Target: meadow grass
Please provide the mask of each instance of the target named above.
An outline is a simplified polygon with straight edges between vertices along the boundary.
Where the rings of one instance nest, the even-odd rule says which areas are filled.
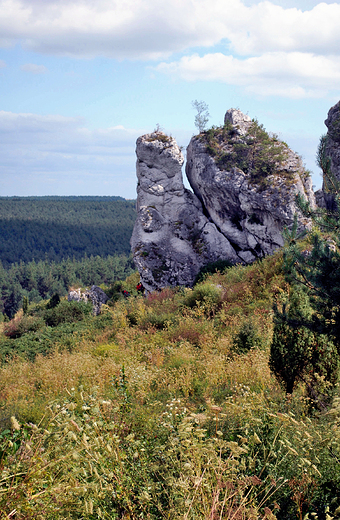
[[[308,398],[299,386],[291,397],[286,395],[268,368],[269,349],[273,328],[272,305],[289,290],[281,271],[282,258],[279,254],[251,266],[236,266],[208,277],[193,289],[168,288],[145,297],[134,296],[103,308],[102,317],[88,319],[88,330],[75,336],[72,349],[55,346],[47,355],[37,354],[33,360],[12,356],[0,367],[0,519],[34,519],[191,519],[302,519],[311,512],[319,518],[334,517],[339,506],[340,472],[340,400],[336,398],[327,413],[311,413]],[[245,323],[254,333],[248,343],[244,339]]]

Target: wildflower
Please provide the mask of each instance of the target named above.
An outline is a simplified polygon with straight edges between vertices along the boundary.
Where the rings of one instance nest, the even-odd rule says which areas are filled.
[[[20,425],[16,418],[14,417],[16,416],[11,416],[11,420],[10,418],[11,423],[11,427],[14,431],[15,430],[19,431],[20,429]]]

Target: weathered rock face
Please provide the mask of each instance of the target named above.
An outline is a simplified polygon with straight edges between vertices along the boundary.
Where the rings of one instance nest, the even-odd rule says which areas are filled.
[[[224,124],[231,123],[234,128],[235,134],[241,136],[245,136],[247,133],[252,123],[252,119],[247,115],[243,114],[240,110],[236,109],[229,109],[226,113],[224,119]]]
[[[325,157],[330,158],[330,170],[332,175],[340,182],[340,101],[329,110],[327,119],[324,121],[328,129],[324,142],[325,148],[324,147]],[[336,208],[334,193],[328,192],[327,185],[327,180],[324,179],[322,188],[315,193],[318,207],[325,208],[333,212]]]
[[[138,188],[137,209],[138,215],[133,232],[131,242],[134,259],[140,274],[143,285],[149,291],[171,285],[192,285],[201,267],[222,258],[229,258],[236,263],[238,257],[227,239],[219,232],[214,224],[204,215],[202,205],[195,195],[184,188],[181,169],[184,159],[176,141],[160,132],[141,136],[137,141],[137,166]]]
[[[249,263],[264,255],[270,254],[283,245],[282,231],[284,226],[292,226],[296,212],[295,195],[300,192],[314,207],[315,201],[310,178],[305,175],[300,158],[285,146],[278,174],[275,160],[279,157],[276,148],[282,145],[273,137],[274,155],[267,146],[271,170],[266,175],[265,184],[257,181],[250,170],[243,171],[236,160],[231,165],[229,160],[238,154],[249,156],[250,147],[255,158],[256,152],[263,168],[261,152],[254,151],[259,142],[250,136],[254,129],[253,121],[238,110],[230,109],[225,116],[225,129],[216,139],[222,159],[218,161],[215,151],[210,150],[204,134],[192,138],[187,150],[187,161],[186,172],[194,194],[184,188],[181,170],[184,159],[174,139],[158,132],[140,137],[137,141],[137,166],[138,188],[137,208],[138,214],[131,241],[134,258],[143,284],[147,290],[159,289],[168,285],[192,285],[201,267],[217,260],[229,260],[233,263]],[[308,223],[300,214],[299,221],[300,228],[306,227]]]
[[[325,120],[325,124],[328,128],[326,145],[326,155],[330,158],[331,162],[331,171],[334,176],[340,181],[340,101],[329,110],[327,119]]]
[[[82,291],[80,288],[70,291],[68,295],[68,301],[84,301],[86,302],[91,301],[93,306],[92,311],[95,316],[99,315],[101,311],[101,306],[107,302],[109,298],[101,288],[97,286],[93,285],[90,290]]]
[[[295,199],[297,193],[308,199],[314,208],[315,202],[311,178],[305,175],[299,156],[285,147],[279,173],[266,176],[265,183],[253,179],[236,165],[220,170],[215,160],[207,151],[207,146],[200,136],[192,137],[187,152],[186,173],[195,194],[201,201],[206,213],[222,233],[231,243],[241,259],[248,263],[261,256],[271,254],[278,248],[283,246],[282,230],[286,226],[291,227],[297,210]],[[252,144],[246,138],[253,122],[238,110],[231,109],[226,114],[225,121],[231,123],[227,145],[222,142],[221,146],[224,152],[234,154],[237,146],[243,146],[243,154]],[[300,215],[299,224],[300,228],[307,226],[308,222]]]

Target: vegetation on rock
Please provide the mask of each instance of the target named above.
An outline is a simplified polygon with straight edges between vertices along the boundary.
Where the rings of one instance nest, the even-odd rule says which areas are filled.
[[[292,174],[283,167],[287,158],[288,148],[287,144],[279,140],[278,136],[274,134],[268,134],[262,125],[257,122],[257,120],[253,120],[249,127],[246,135],[240,136],[232,124],[228,121],[223,127],[214,127],[202,133],[200,139],[206,144],[206,148],[208,152],[214,159],[218,167],[222,170],[229,170],[234,168],[238,168],[248,175],[252,183],[259,185],[267,188],[269,180],[272,176],[278,176],[284,179],[287,184],[291,183],[294,179]]]
[[[204,131],[209,119],[210,115],[208,110],[208,106],[204,101],[200,101],[196,100],[192,102],[192,107],[198,112],[195,116],[195,125],[200,133]]]

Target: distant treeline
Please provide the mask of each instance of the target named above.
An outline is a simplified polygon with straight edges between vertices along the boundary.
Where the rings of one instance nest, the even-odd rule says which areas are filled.
[[[80,260],[72,259],[64,260],[58,263],[46,260],[37,262],[33,261],[26,263],[22,262],[13,264],[7,270],[0,264],[0,289],[1,293],[0,304],[0,312],[11,319],[21,306],[24,296],[28,297],[29,302],[38,302],[43,299],[49,298],[56,293],[62,296],[67,294],[69,287],[74,286],[87,286],[103,284],[109,285],[120,279],[124,279],[134,271],[132,257],[123,256],[91,257],[86,256]]]
[[[59,262],[68,258],[81,259],[86,255],[104,257],[118,255],[130,255],[130,238],[136,217],[135,200],[126,200],[119,197],[53,197],[0,197],[0,260],[4,268],[9,268],[14,262],[46,261]]]

